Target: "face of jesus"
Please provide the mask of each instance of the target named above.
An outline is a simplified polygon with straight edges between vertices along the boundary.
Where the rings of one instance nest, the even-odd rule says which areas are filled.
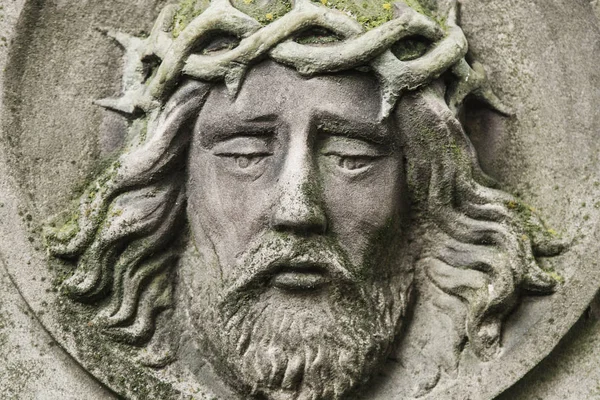
[[[294,70],[274,63],[264,63],[251,70],[235,100],[230,99],[224,85],[212,89],[195,125],[188,163],[188,214],[193,243],[205,260],[196,267],[198,277],[192,287],[202,300],[192,300],[198,330],[204,332],[215,356],[248,391],[270,398],[331,398],[338,398],[362,381],[388,352],[404,311],[406,291],[412,278],[405,264],[405,181],[398,135],[389,123],[378,121],[381,95],[374,78],[356,73],[305,79]]]

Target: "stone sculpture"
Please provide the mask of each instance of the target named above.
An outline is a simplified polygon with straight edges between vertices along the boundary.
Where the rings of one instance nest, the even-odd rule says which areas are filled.
[[[3,265],[0,295],[0,397],[20,395],[26,398],[111,398],[111,392],[126,399],[386,400],[393,399],[447,400],[456,399],[491,400],[519,380],[551,351],[585,310],[597,290],[600,199],[598,123],[598,27],[589,2],[532,0],[519,2],[432,0],[184,0],[104,1],[23,1],[13,7],[14,35],[8,42],[2,85],[0,173],[0,261]],[[49,335],[46,339],[22,337],[38,320]],[[15,297],[24,299],[10,310],[27,309],[20,321],[4,315]],[[18,363],[38,351],[40,363],[22,368]],[[60,344],[51,350],[35,345],[50,340]],[[46,352],[61,355],[57,364]]]
[[[97,304],[94,324],[115,340],[139,346],[148,342],[157,330],[156,318],[165,308],[180,316],[168,329],[184,331],[221,377],[244,396],[271,399],[339,399],[366,388],[365,384],[389,356],[403,357],[416,344],[402,338],[416,286],[422,300],[442,304],[451,329],[442,340],[431,338],[418,346],[423,362],[437,367],[432,378],[423,373],[415,394],[424,395],[440,382],[440,372],[454,374],[464,345],[485,361],[501,352],[502,322],[524,292],[551,293],[559,277],[539,267],[537,258],[557,255],[565,248],[532,208],[499,189],[479,169],[476,154],[458,119],[465,99],[473,96],[504,115],[511,112],[491,90],[482,64],[466,62],[467,42],[457,22],[456,1],[369,4],[366,9],[352,2],[315,3],[306,0],[272,5],[277,12],[260,14],[265,6],[217,0],[207,5],[200,1],[191,9],[186,3],[165,7],[148,38],[141,39],[115,31],[106,32],[125,48],[124,93],[120,98],[100,100],[97,104],[131,116],[130,138],[126,149],[85,191],[71,220],[47,229],[46,238],[52,255],[75,260],[76,268],[63,285],[65,293],[76,301]],[[420,329],[432,323],[416,317]]]

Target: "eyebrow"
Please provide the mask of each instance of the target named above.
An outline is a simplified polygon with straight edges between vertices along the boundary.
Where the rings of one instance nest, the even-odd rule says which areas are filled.
[[[252,115],[250,114],[246,115],[242,114],[241,116],[241,120],[245,122],[252,123],[256,123],[273,122],[278,120],[278,115],[274,113],[270,114],[260,115]]]
[[[241,116],[241,118],[229,118],[225,117],[216,121],[210,121],[199,131],[202,143],[206,145],[214,144],[216,142],[227,140],[234,137],[245,136],[271,136],[275,134],[274,132],[277,120],[277,115],[273,114],[256,116]]]
[[[337,136],[344,136],[352,138],[360,139],[381,144],[385,144],[391,140],[389,127],[386,122],[372,122],[357,118],[349,119],[345,116],[338,115],[327,111],[319,111],[315,118],[317,125],[320,129],[321,133]]]
[[[263,122],[272,122],[277,121],[279,117],[278,112],[270,110],[264,110],[256,109],[256,107],[252,107],[247,104],[240,104],[234,101],[232,104],[231,112],[234,114],[235,118],[243,122],[253,123],[254,122],[258,123]]]
[[[205,127],[199,131],[200,135],[200,145],[206,148],[211,148],[217,144],[237,137],[255,137],[272,138],[275,134],[275,126],[270,122],[246,122],[242,122],[243,126],[239,124],[232,125],[228,124],[210,125]]]

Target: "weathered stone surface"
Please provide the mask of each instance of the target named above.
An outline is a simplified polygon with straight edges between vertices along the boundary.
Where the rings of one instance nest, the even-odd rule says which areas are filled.
[[[111,399],[116,398],[112,392],[104,387],[61,348],[55,340],[45,330],[9,278],[4,263],[0,267],[0,399],[70,399],[74,400],[85,399]],[[1,1],[0,6],[0,70],[5,71],[8,48],[15,34],[14,25],[23,5],[24,1]],[[0,200],[3,208],[7,205],[6,195],[3,190],[8,183],[5,176],[2,181]],[[10,235],[2,238],[2,241],[11,242]],[[0,89],[4,83],[0,82]]]
[[[198,267],[197,254],[188,245],[178,270],[175,300],[168,302],[164,282],[176,278],[161,268],[143,277],[161,290],[133,308],[121,306],[117,313],[107,314],[113,325],[92,318],[100,310],[97,300],[108,293],[107,301],[124,303],[117,291],[87,285],[89,261],[102,260],[104,250],[85,244],[80,255],[63,264],[70,239],[61,244],[47,222],[58,214],[72,212],[71,200],[101,198],[104,184],[117,186],[123,163],[134,160],[131,168],[148,168],[137,161],[155,151],[151,146],[138,158],[126,157],[146,140],[144,128],[134,124],[127,137],[128,120],[97,105],[148,118],[151,133],[172,129],[152,126],[156,113],[163,113],[163,93],[171,93],[169,82],[176,86],[179,68],[156,71],[156,85],[135,83],[142,70],[129,69],[124,88],[125,100],[97,100],[120,95],[121,51],[97,29],[104,28],[145,38],[164,2],[29,2],[16,40],[12,40],[17,13],[24,4],[16,2],[5,5],[7,43],[13,42],[10,69],[5,71],[3,115],[5,147],[2,160],[1,252],[8,271],[0,287],[0,353],[8,362],[0,368],[0,386],[6,396],[27,398],[110,398],[108,391],[84,370],[127,398],[176,398],[185,394],[236,398],[254,391],[269,398],[295,398],[276,387],[251,385],[272,381],[243,367],[244,361],[229,353],[225,364],[218,355],[206,356],[197,333],[210,324],[211,296],[203,294],[210,279],[229,279],[227,270],[218,278]],[[396,303],[403,306],[390,312],[406,320],[394,357],[414,368],[388,361],[380,376],[363,387],[361,398],[397,398],[427,395],[427,398],[491,398],[512,384],[546,355],[582,313],[598,286],[597,251],[599,141],[592,136],[598,129],[599,76],[597,72],[599,33],[589,7],[599,8],[597,2],[463,2],[461,21],[474,59],[483,62],[491,78],[488,92],[478,92],[480,100],[486,100],[492,108],[468,106],[460,118],[474,145],[484,171],[500,182],[501,194],[488,192],[485,183],[478,194],[510,214],[524,215],[525,228],[516,223],[518,250],[506,252],[514,264],[514,288],[494,297],[494,290],[505,290],[497,279],[471,297],[451,280],[459,276],[448,266],[418,264],[411,308],[400,295]],[[345,110],[345,122],[351,120],[374,121],[393,110],[401,94],[400,115],[412,116],[426,98],[408,93],[422,76],[395,75],[386,62],[373,61],[386,87],[380,100],[373,80],[343,72],[334,79],[319,77],[306,81],[295,70],[267,62],[247,71],[247,80],[238,88],[241,73],[235,63],[207,67],[201,58],[192,58],[186,74],[200,80],[210,77],[224,78],[227,85],[213,89],[197,123],[190,156],[186,196],[188,197],[187,216],[193,239],[205,236],[216,246],[206,246],[207,241],[193,242],[201,255],[214,251],[219,262],[244,251],[228,234],[249,237],[254,231],[245,231],[230,221],[253,227],[261,195],[241,196],[251,201],[240,210],[219,215],[229,185],[204,175],[212,159],[205,155],[207,126],[220,132],[219,121],[236,121],[240,109],[277,114],[285,124],[305,133],[321,129],[311,125],[319,109]],[[365,193],[357,209],[332,200],[350,185],[333,190],[329,198],[313,200],[330,183],[310,180],[314,170],[300,162],[277,179],[284,187],[272,225],[298,235],[298,218],[302,219],[302,229],[327,233],[330,223],[350,258],[364,258],[351,244],[369,237],[369,229],[391,228],[396,236],[407,228],[402,219],[386,225],[377,225],[390,216],[406,212],[401,203],[374,210]],[[557,350],[504,396],[507,398],[593,398],[594,392],[573,383],[578,372],[587,374],[586,383],[598,381],[590,366],[597,360],[593,322],[582,320],[566,335]],[[257,165],[272,150],[270,140],[260,143],[253,139],[242,147],[252,147],[252,157],[229,144],[217,154],[243,169]],[[303,72],[328,72],[333,64],[314,50],[314,60],[304,64],[305,53],[283,46],[271,55]],[[132,192],[109,206],[108,222],[151,204],[131,200],[174,195],[162,186],[148,192]],[[321,286],[321,272],[294,281],[278,271],[274,286],[284,292]],[[144,342],[152,336],[153,318],[143,318],[144,301],[174,309],[159,316],[156,333],[149,347],[130,346],[121,342]],[[190,104],[188,93],[204,96],[201,83],[188,85],[176,92],[170,104],[175,111]],[[352,151],[368,151],[368,161],[351,159],[339,164],[345,171],[364,168],[365,163],[383,157],[375,148],[353,144]],[[462,64],[460,51],[445,61],[436,61],[429,69],[455,67],[455,78],[465,78],[468,64]],[[451,113],[460,109],[463,98],[460,89],[444,100],[434,86],[429,94]],[[403,182],[398,170],[366,192],[386,198],[386,192],[396,190],[389,182]],[[568,251],[559,256],[518,264],[535,250],[535,256],[557,256],[564,249],[552,240],[559,232],[566,239]],[[119,39],[130,45],[129,66],[138,66],[142,52],[133,37]],[[348,142],[324,141],[324,155],[338,157]],[[288,8],[255,16],[262,24],[279,19]],[[220,328],[206,328],[214,347],[224,349],[228,337],[214,339]],[[107,170],[98,187],[90,184],[125,147],[124,156]],[[142,62],[168,59],[159,44]],[[491,279],[474,269],[466,282],[476,288],[481,279]],[[84,209],[76,222],[82,231],[95,208]],[[417,163],[436,161],[417,150],[407,150]],[[301,394],[316,393],[317,398],[338,398],[309,385]],[[238,91],[238,109],[228,109],[227,92]],[[340,260],[344,268],[327,270],[332,276],[344,280],[343,271],[354,271]],[[169,345],[168,333],[182,334],[179,350]],[[465,93],[487,83],[483,76],[464,86]],[[408,274],[400,279],[399,294],[412,285]],[[325,381],[334,381],[337,376],[328,360]],[[173,215],[178,213],[179,200],[166,200]],[[490,312],[480,296],[499,302]],[[337,21],[332,29],[360,29]],[[287,304],[297,317],[304,316],[297,304]],[[497,275],[507,277],[494,261],[489,264]],[[365,319],[354,319],[351,324],[360,332]],[[300,149],[298,142],[283,141],[283,147]],[[316,333],[307,344],[319,344],[323,337]],[[387,253],[389,246],[376,247],[375,256]],[[380,24],[377,18],[361,24],[371,28]],[[277,347],[256,347],[259,356]],[[250,256],[246,265],[258,268],[261,264]],[[352,370],[357,381],[364,378],[358,366]],[[447,146],[449,156],[466,150]],[[538,297],[527,296],[531,289],[547,294]],[[90,306],[80,304],[88,296],[97,302]],[[433,298],[446,308],[432,310]],[[61,286],[79,263],[79,272]],[[354,348],[368,349],[365,338]],[[538,213],[551,228],[537,223]],[[370,228],[358,232],[353,223]],[[275,112],[268,98],[277,98]],[[284,242],[270,242],[269,246],[286,246]],[[55,289],[72,291],[70,298]],[[434,29],[426,34],[439,41]],[[446,170],[454,168],[451,160],[444,164]],[[455,233],[460,240],[468,236],[464,232]],[[229,390],[240,384],[241,394]],[[339,61],[351,65],[355,57]],[[445,359],[431,362],[431,354]],[[339,379],[339,387],[353,386]],[[176,244],[185,248],[190,238]],[[469,306],[462,311],[461,296]],[[410,201],[419,202],[418,190]],[[44,329],[57,339],[57,347]],[[276,298],[285,305],[289,297]],[[415,115],[416,121],[432,118]],[[277,165],[289,165],[289,157]]]
[[[562,340],[554,351],[532,371],[506,392],[499,396],[498,400],[520,400],[541,399],[548,400],[571,399],[594,399],[600,397],[600,374],[597,367],[600,360],[600,322],[596,318],[585,315],[570,331]]]
[[[594,11],[598,17],[599,19],[600,17],[600,2],[599,2],[596,0],[592,0],[591,3],[591,5]]]
[[[4,399],[87,399],[111,399],[116,398],[111,392],[104,388],[63,351],[53,338],[45,332],[6,274],[4,268],[0,272],[0,351],[0,396]]]

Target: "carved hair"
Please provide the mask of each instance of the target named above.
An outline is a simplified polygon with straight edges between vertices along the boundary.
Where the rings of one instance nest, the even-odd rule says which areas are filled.
[[[562,251],[562,245],[545,226],[534,210],[506,192],[493,188],[494,182],[480,170],[476,153],[457,118],[452,113],[444,100],[444,85],[437,84],[404,97],[396,111],[396,119],[400,124],[407,166],[408,181],[417,223],[424,229],[425,241],[418,265],[437,287],[448,294],[459,297],[467,304],[466,333],[474,352],[483,359],[493,358],[499,350],[502,321],[513,308],[519,295],[527,292],[550,293],[557,282],[540,268],[535,257],[554,256]]]
[[[481,172],[472,146],[455,115],[467,94],[474,94],[498,109],[504,109],[488,87],[481,65],[468,65],[463,57],[467,47],[462,32],[455,23],[455,10],[450,12],[448,36],[440,36],[425,17],[408,13],[405,19],[380,28],[381,41],[363,54],[351,53],[360,47],[360,37],[348,41],[342,49],[350,55],[333,66],[318,63],[319,49],[310,53],[317,59],[311,64],[302,64],[290,42],[258,46],[259,42],[273,39],[238,12],[229,14],[218,10],[230,3],[214,1],[215,12],[206,11],[185,28],[190,35],[206,33],[208,28],[246,29],[246,44],[241,43],[232,57],[228,52],[217,61],[194,58],[186,65],[193,41],[180,39],[170,44],[174,49],[146,85],[127,86],[124,98],[100,102],[104,106],[129,112],[139,108],[147,114],[133,123],[129,148],[86,189],[75,217],[61,229],[48,229],[46,237],[52,255],[76,259],[77,268],[63,286],[76,301],[102,302],[97,322],[118,339],[135,344],[144,343],[153,335],[157,313],[171,305],[176,264],[177,242],[185,230],[185,159],[193,123],[212,85],[205,80],[220,78],[238,90],[241,72],[234,66],[235,56],[248,62],[272,47],[271,58],[294,66],[306,74],[329,72],[365,65],[368,57],[375,58],[370,64],[382,86],[383,117],[396,106],[394,118],[403,137],[408,180],[415,219],[425,233],[422,256],[419,263],[434,284],[443,291],[464,300],[467,305],[466,333],[476,353],[483,358],[492,357],[498,349],[502,319],[511,311],[521,291],[550,292],[555,282],[538,266],[535,256],[553,255],[560,251],[535,213],[509,194],[492,188],[491,180]],[[377,53],[412,30],[439,40],[430,52],[413,62],[392,62],[390,52]],[[161,41],[167,16],[172,10],[163,14],[147,42],[114,33],[133,58],[147,59],[147,43],[155,43],[150,52],[156,56],[167,54]],[[308,22],[297,23],[296,30],[311,24],[328,22],[327,29],[350,29],[349,17],[334,13],[321,22],[323,11],[313,11],[316,5],[300,0],[291,14],[301,8]],[[430,82],[449,69],[456,78],[451,86]],[[203,80],[188,80],[177,86],[176,81],[187,71],[188,75]],[[296,19],[278,20],[281,30]]]
[[[191,128],[187,125],[198,113],[209,91],[209,84],[192,81],[175,92],[158,118],[151,118],[147,126],[139,123],[133,125],[133,148],[126,151],[89,186],[81,197],[79,209],[73,219],[60,229],[47,229],[46,238],[52,255],[77,259],[77,268],[71,277],[63,283],[66,291],[76,301],[91,302],[109,299],[98,316],[97,323],[106,328],[106,332],[115,338],[134,344],[146,342],[154,333],[156,315],[172,303],[176,250],[173,249],[184,228],[186,203],[184,181],[186,152]],[[151,132],[155,133],[144,142],[145,137]]]

